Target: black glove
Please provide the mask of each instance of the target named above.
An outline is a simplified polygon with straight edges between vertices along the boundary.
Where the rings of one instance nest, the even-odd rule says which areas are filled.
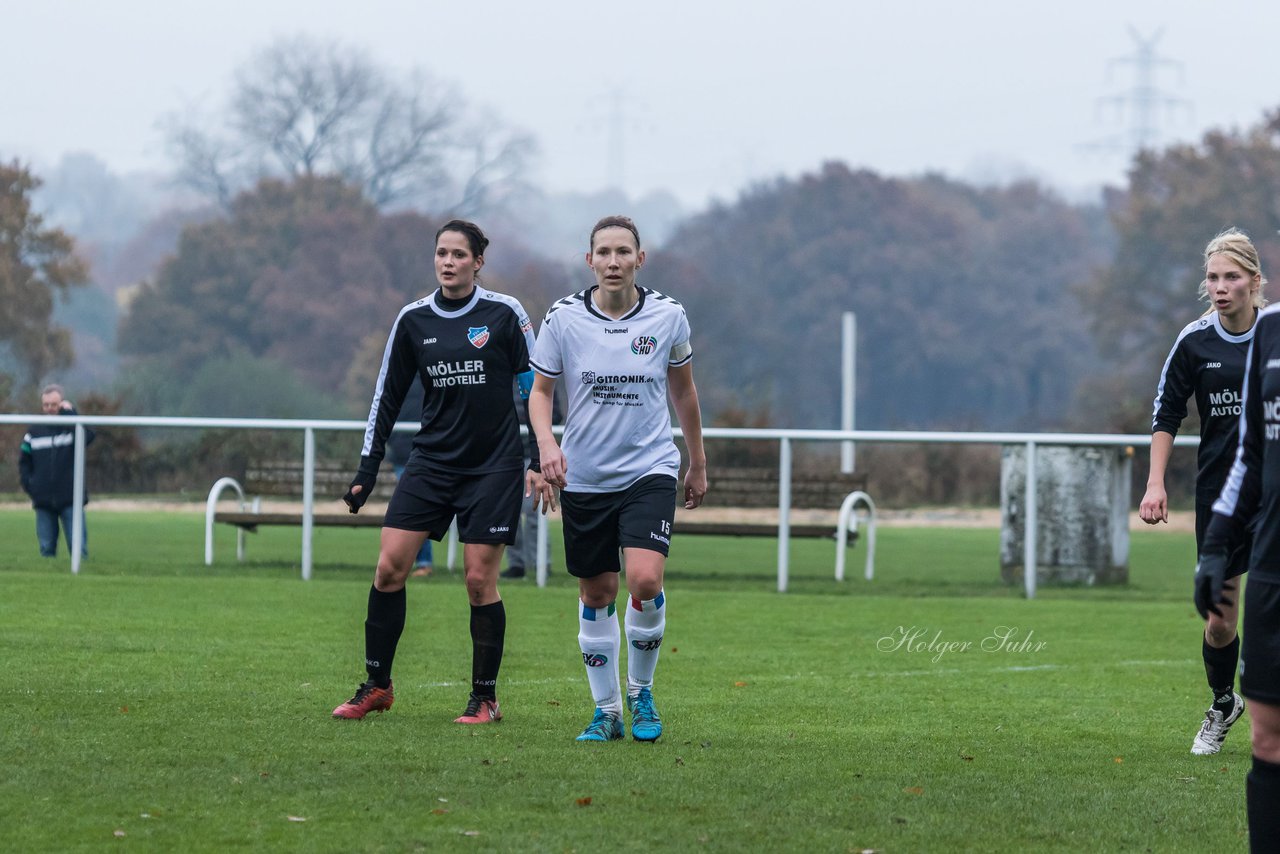
[[[358,471],[346,492],[342,497],[349,508],[349,513],[356,514],[365,503],[372,493],[377,480],[376,475]],[[362,487],[358,494],[353,491],[356,486]]]
[[[1231,607],[1234,603],[1223,594],[1228,562],[1228,554],[1216,550],[1201,555],[1196,568],[1194,594],[1195,607],[1202,618],[1207,620],[1210,613],[1221,617],[1222,613],[1218,606],[1224,604]]]

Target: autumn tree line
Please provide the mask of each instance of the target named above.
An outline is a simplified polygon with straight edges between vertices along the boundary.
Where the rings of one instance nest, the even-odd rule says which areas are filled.
[[[1206,308],[1196,300],[1203,244],[1224,227],[1239,226],[1255,238],[1266,271],[1280,271],[1280,111],[1241,131],[1214,131],[1194,143],[1140,153],[1130,167],[1127,186],[1107,190],[1100,204],[1076,204],[1034,181],[980,187],[936,175],[892,178],[831,161],[807,176],[763,183],[682,221],[662,244],[649,247],[642,283],[682,300],[693,324],[698,383],[708,424],[830,428],[838,425],[841,313],[858,315],[858,427],[1146,432],[1157,373],[1179,329]],[[402,305],[434,289],[433,236],[440,223],[458,213],[474,217],[491,233],[483,284],[518,297],[536,319],[556,298],[591,284],[587,266],[547,252],[519,224],[521,161],[529,142],[513,131],[494,135],[449,126],[454,114],[408,97],[414,115],[388,118],[388,103],[406,102],[403,89],[352,58],[312,50],[338,99],[367,98],[334,139],[312,139],[327,106],[317,95],[310,120],[286,127],[288,91],[262,91],[239,102],[258,114],[227,121],[225,127],[271,129],[253,138],[225,139],[183,127],[174,133],[193,186],[204,185],[213,204],[183,227],[170,251],[121,294],[116,346],[121,368],[114,384],[78,401],[83,411],[162,415],[360,418],[364,415],[390,323]],[[0,163],[0,406],[11,412],[32,411],[35,388],[74,362],[69,334],[53,320],[55,302],[93,282],[94,271],[76,251],[76,236],[47,225],[31,201],[40,177],[20,162]],[[916,484],[918,500],[986,500],[994,484],[971,485],[975,452],[958,451],[943,459],[884,448],[875,489],[892,492],[890,481]],[[168,440],[167,451],[148,450],[146,437],[120,438],[114,481],[143,481],[141,459],[157,472],[204,459],[211,470],[241,462],[263,446],[210,435]],[[270,74],[242,76],[244,89],[287,86],[292,58],[285,42]],[[381,167],[418,157],[416,166],[397,176]],[[470,173],[449,159],[467,150]],[[582,222],[582,252],[591,222]]]

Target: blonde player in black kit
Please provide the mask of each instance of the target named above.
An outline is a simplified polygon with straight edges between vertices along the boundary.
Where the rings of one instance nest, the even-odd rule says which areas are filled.
[[[1150,475],[1138,514],[1148,525],[1169,520],[1164,476],[1177,430],[1187,414],[1187,400],[1194,396],[1200,419],[1195,530],[1198,551],[1202,546],[1213,502],[1217,497],[1237,452],[1241,393],[1247,353],[1258,312],[1266,303],[1262,295],[1263,279],[1256,249],[1245,234],[1233,228],[1218,235],[1205,247],[1201,296],[1211,303],[1205,315],[1183,328],[1162,368],[1153,414]],[[1244,710],[1244,702],[1234,689],[1240,643],[1237,630],[1238,610],[1234,605],[1208,615],[1202,642],[1202,657],[1213,698],[1190,750],[1195,755],[1217,754],[1229,730]],[[1231,559],[1226,585],[1234,602],[1241,575],[1247,570],[1249,543],[1245,539]]]
[[[664,729],[652,696],[653,677],[665,631],[666,607],[663,577],[677,495],[680,454],[672,439],[668,395],[681,427],[690,458],[682,497],[686,509],[698,507],[708,488],[698,395],[693,381],[689,323],[680,303],[635,282],[644,260],[637,229],[628,217],[605,217],[593,228],[586,257],[598,284],[557,302],[547,312],[532,359],[536,375],[529,407],[547,482],[560,488],[567,569],[580,580],[579,644],[596,708],[579,741],[609,741],[623,738],[623,696],[619,691],[620,636],[615,604],[619,589],[619,551],[624,557],[628,593],[624,627],[628,645],[626,702],[636,741],[657,741]],[[563,452],[551,432],[554,383],[562,375],[569,388]]]
[[[476,285],[488,241],[474,223],[453,219],[437,232],[435,266],[440,289],[400,310],[388,340],[374,394],[358,471],[343,499],[356,514],[373,489],[387,439],[415,375],[420,376],[425,393],[421,421],[403,477],[398,482],[386,514],[374,582],[369,595],[365,637],[367,679],[352,698],[332,711],[335,718],[355,719],[390,708],[394,699],[391,670],[406,611],[405,581],[426,537],[439,541],[456,516],[464,548],[465,583],[470,602],[473,655],[472,689],[465,712],[455,721],[464,724],[492,723],[502,719],[495,688],[503,653],[506,618],[497,583],[503,548],[513,542],[523,493],[549,500],[551,491],[538,472],[537,444],[530,440],[530,467],[526,475],[512,390],[518,384],[526,401],[532,379],[528,357],[534,342],[531,321],[517,300]]]
[[[1240,671],[1241,693],[1248,699],[1251,730],[1252,764],[1246,783],[1250,847],[1253,852],[1280,851],[1280,306],[1270,306],[1260,311],[1247,359],[1236,458],[1214,508],[1201,548],[1195,586],[1195,604],[1202,616],[1224,613],[1239,603],[1238,593],[1230,589],[1231,561],[1236,549],[1253,534],[1245,594]]]

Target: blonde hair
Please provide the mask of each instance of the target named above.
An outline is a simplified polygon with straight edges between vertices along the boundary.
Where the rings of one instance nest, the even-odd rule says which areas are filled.
[[[1222,255],[1243,269],[1252,278],[1257,277],[1259,281],[1259,288],[1253,295],[1252,304],[1255,309],[1262,309],[1268,302],[1261,289],[1267,284],[1267,279],[1263,276],[1258,251],[1246,233],[1237,228],[1232,227],[1216,235],[1206,246],[1204,252],[1204,264],[1206,269],[1211,258],[1215,255]],[[1198,298],[1208,301],[1209,297],[1207,279],[1202,279],[1198,292]],[[1204,314],[1210,314],[1215,309],[1211,306]]]

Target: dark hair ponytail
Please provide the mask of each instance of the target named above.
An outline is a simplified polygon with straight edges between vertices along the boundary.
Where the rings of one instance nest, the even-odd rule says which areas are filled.
[[[467,239],[472,255],[476,257],[482,257],[489,241],[479,227],[474,222],[458,219],[447,221],[436,233],[436,240],[438,244],[440,235],[447,231],[462,233]]]

